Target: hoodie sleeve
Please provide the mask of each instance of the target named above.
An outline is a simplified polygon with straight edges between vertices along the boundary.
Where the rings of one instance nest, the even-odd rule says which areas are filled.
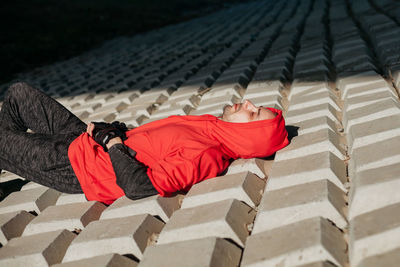
[[[131,149],[123,144],[115,144],[109,149],[109,153],[111,161],[116,177],[116,182],[118,186],[122,188],[124,192],[127,197],[134,200],[149,196],[158,194],[158,193],[151,183],[151,182],[147,174],[147,167],[135,159],[136,152]]]
[[[159,191],[161,196],[169,196],[175,192],[179,191],[183,191],[187,192],[193,185],[204,180],[215,177],[222,173],[229,165],[229,159],[217,148],[210,148],[200,153],[194,154],[193,155],[191,149],[182,149],[178,154],[172,155],[160,161],[158,165],[150,170],[149,176],[157,190]]]

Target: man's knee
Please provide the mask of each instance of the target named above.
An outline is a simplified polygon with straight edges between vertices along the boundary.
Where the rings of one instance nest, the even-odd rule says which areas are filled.
[[[33,90],[33,88],[25,82],[19,82],[12,84],[8,89],[6,93],[6,98],[12,97],[13,98],[18,98],[25,97],[29,95],[29,92]]]

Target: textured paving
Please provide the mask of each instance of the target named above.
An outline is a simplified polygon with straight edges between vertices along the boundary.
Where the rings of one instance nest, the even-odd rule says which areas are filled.
[[[393,0],[286,0],[278,1],[266,0],[237,5],[195,20],[167,27],[130,38],[119,38],[78,57],[22,74],[20,78],[40,88],[56,98],[84,121],[124,121],[132,127],[175,114],[220,114],[223,106],[248,99],[259,105],[272,106],[283,110],[292,133],[297,132],[290,145],[277,153],[274,159],[235,160],[225,175],[194,186],[187,194],[169,198],[153,197],[135,201],[122,197],[108,207],[100,203],[86,201],[83,195],[68,195],[31,183],[6,197],[0,204],[0,266],[52,265],[65,266],[361,266],[398,266],[400,250],[400,107],[400,2]],[[19,178],[9,172],[0,175],[1,183]]]

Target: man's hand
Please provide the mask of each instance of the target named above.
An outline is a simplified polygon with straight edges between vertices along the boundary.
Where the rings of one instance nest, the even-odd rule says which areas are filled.
[[[90,122],[87,126],[86,132],[90,135],[88,136],[91,136],[92,138],[93,131],[95,127],[95,126],[94,124]]]
[[[108,148],[106,149],[110,149],[114,144],[122,143],[122,139],[120,137],[116,137],[112,139],[111,139],[106,146]],[[92,137],[93,131],[95,127],[96,126],[92,123],[89,123],[87,126],[86,132]]]
[[[109,148],[115,144],[119,143],[123,143],[126,138],[125,132],[128,130],[125,124],[117,121],[112,123],[98,122],[92,122],[87,125],[86,131],[97,143],[101,145],[106,152],[107,152]]]

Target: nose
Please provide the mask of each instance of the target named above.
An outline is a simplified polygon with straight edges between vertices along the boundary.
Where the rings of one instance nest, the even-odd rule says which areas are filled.
[[[243,104],[246,109],[250,111],[256,112],[258,110],[256,106],[249,100],[246,99]]]

